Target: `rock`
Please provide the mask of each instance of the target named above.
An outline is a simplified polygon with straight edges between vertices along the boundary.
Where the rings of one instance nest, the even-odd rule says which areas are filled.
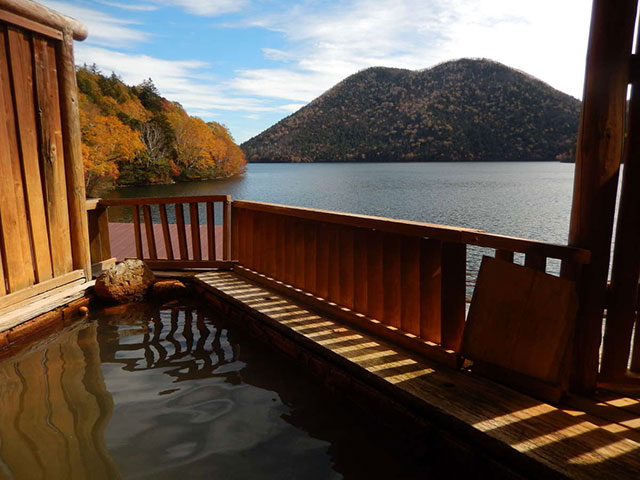
[[[187,294],[187,288],[180,280],[168,279],[166,280],[159,280],[154,283],[151,290],[151,293],[154,299],[160,301],[166,301],[182,297]]]
[[[102,273],[97,279],[95,285],[95,293],[98,298],[118,303],[124,303],[132,301],[139,301],[144,297],[155,280],[154,273],[140,260],[135,259],[124,261],[115,265],[108,270]]]

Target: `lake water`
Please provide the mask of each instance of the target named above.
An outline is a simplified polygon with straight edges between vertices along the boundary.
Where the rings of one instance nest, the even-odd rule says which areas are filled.
[[[412,449],[397,431],[393,435],[351,404],[343,404],[294,361],[247,335],[240,327],[201,305],[187,303],[167,305],[133,304],[92,312],[91,317],[0,362],[0,478],[21,480],[116,479],[303,479],[442,478],[434,470],[433,459],[405,451]]]
[[[555,162],[496,163],[427,163],[249,164],[246,173],[229,179],[156,186],[122,188],[110,193],[110,197],[172,196],[192,195],[231,194],[233,199],[250,200],[373,215],[482,229],[492,233],[511,235],[557,243],[566,243],[567,239],[572,195],[574,165]]]

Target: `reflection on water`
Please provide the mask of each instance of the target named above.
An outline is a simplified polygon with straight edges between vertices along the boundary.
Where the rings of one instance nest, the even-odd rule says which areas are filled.
[[[101,478],[210,478],[231,479],[266,478],[426,478],[426,460],[407,456],[372,424],[363,423],[308,377],[308,373],[263,345],[246,336],[244,332],[206,309],[183,305],[159,307],[143,304],[108,308],[75,327],[0,363],[0,478],[34,479]]]

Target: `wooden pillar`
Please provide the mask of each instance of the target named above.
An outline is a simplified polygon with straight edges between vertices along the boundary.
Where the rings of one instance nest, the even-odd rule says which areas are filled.
[[[616,228],[616,238],[613,262],[610,302],[607,309],[607,319],[604,340],[601,370],[601,377],[610,380],[625,376],[630,353],[633,327],[636,320],[636,311],[640,273],[640,199],[640,133],[640,94],[638,90],[640,78],[632,78],[632,91],[629,104],[629,113],[622,188]],[[640,42],[636,39],[636,52]]]
[[[74,269],[82,269],[85,273],[87,279],[91,279],[91,268],[89,238],[82,153],[80,121],[79,116],[73,47],[73,32],[68,28],[63,31],[63,41],[58,43],[57,60],[58,80],[60,87],[60,98],[62,121],[65,167],[73,264]]]
[[[575,391],[592,391],[596,386],[601,330],[610,257],[611,239],[623,139],[626,95],[629,66],[637,4],[636,0],[594,0],[588,49],[582,111],[578,137],[572,210],[568,244],[592,250],[591,263],[584,268],[581,280],[581,300],[576,327],[574,359],[570,387]]]

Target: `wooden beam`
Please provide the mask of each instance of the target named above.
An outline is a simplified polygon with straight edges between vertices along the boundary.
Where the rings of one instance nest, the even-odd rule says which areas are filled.
[[[226,261],[224,260],[220,261],[198,260],[167,260],[163,259],[151,260],[145,259],[144,262],[150,269],[178,269],[201,268],[212,268],[231,269],[238,262],[232,261]]]
[[[584,268],[581,283],[581,301],[575,336],[575,350],[571,386],[574,391],[593,391],[596,387],[600,340],[610,255],[612,230],[618,182],[618,175],[622,151],[627,87],[629,75],[629,65],[637,5],[636,0],[624,0],[613,2],[606,0],[594,0],[583,99],[583,106],[578,136],[574,189],[569,238],[569,245],[590,250],[592,254],[592,262]]]
[[[111,199],[100,199],[100,205],[105,206],[118,206],[141,205],[154,205],[163,204],[186,203],[211,202],[230,202],[231,199],[229,195],[207,195],[203,196],[168,197],[125,198]]]
[[[80,41],[87,37],[87,27],[81,22],[73,18],[66,16],[32,1],[24,0],[0,0],[0,9],[11,14],[30,20],[50,29],[61,31],[68,30],[73,39]],[[22,25],[26,28],[31,28],[25,25]]]
[[[637,90],[640,86],[640,78],[637,78],[633,86],[629,103],[628,123],[622,189],[618,212],[609,303],[607,307],[607,317],[601,366],[601,379],[611,380],[625,375],[629,358],[633,328],[636,318],[636,310],[638,295],[638,283],[640,276],[640,201],[640,94]],[[636,51],[640,44],[640,38],[636,42]]]
[[[71,227],[71,242],[73,262],[73,268],[82,269],[88,279],[91,271],[87,216],[85,210],[86,194],[85,190],[81,135],[74,56],[73,51],[73,39],[76,32],[72,26],[63,30],[63,42],[56,42],[56,52],[60,94],[60,108],[62,119],[62,126],[69,219]]]
[[[82,278],[85,278],[83,270],[76,270],[71,272],[23,289],[14,293],[6,295],[0,298],[0,314],[1,314],[12,308],[19,303],[37,295],[73,282]]]

